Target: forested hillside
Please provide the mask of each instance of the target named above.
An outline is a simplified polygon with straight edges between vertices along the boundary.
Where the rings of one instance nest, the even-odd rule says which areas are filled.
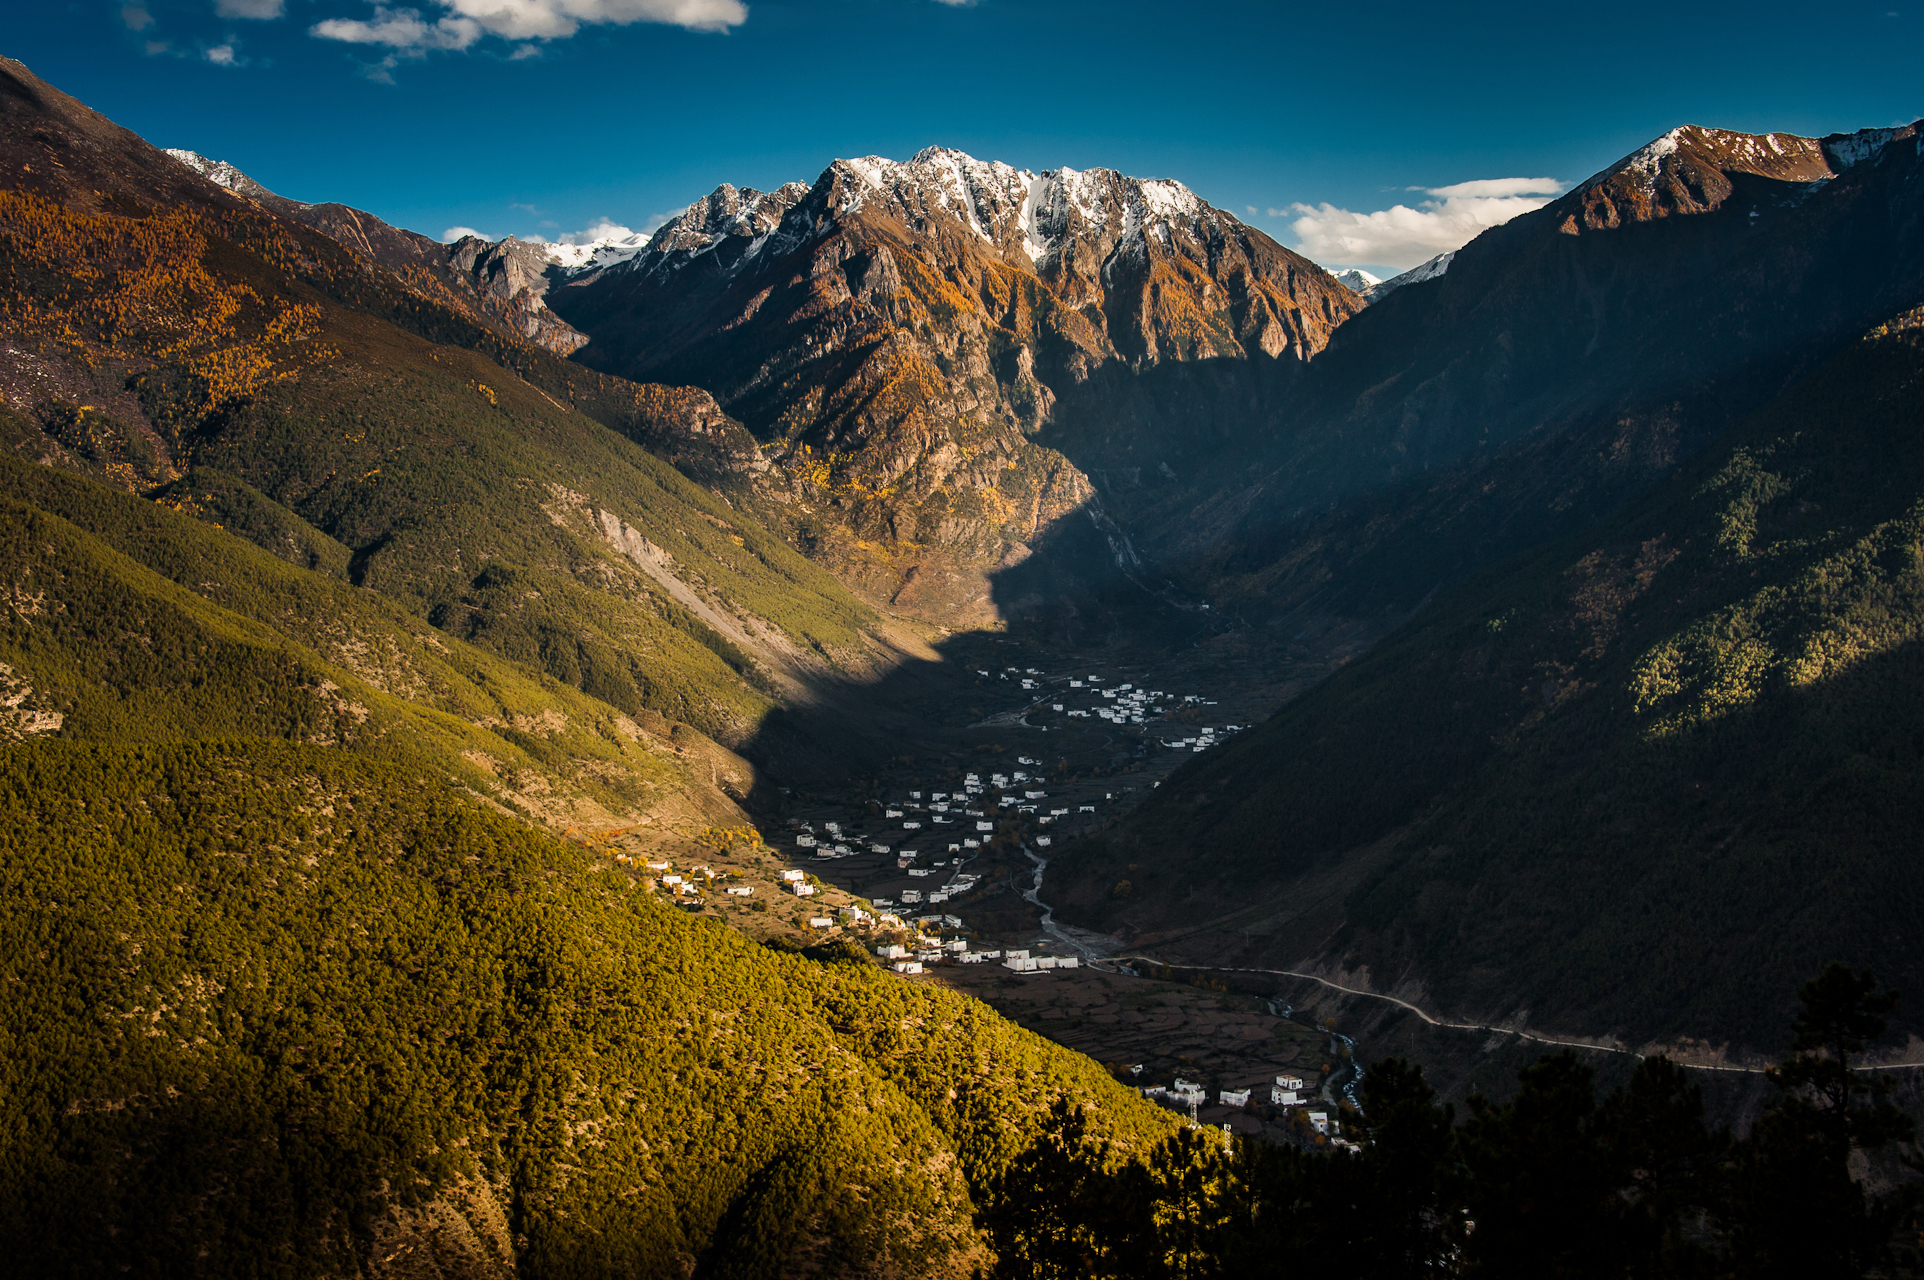
[[[472,804],[409,770],[335,750],[231,741],[126,747],[49,741],[0,747],[0,964],[10,994],[0,1015],[1,1239],[18,1274],[340,1275],[767,1276],[798,1273],[964,1275],[987,1257],[970,1217],[1063,1098],[1125,1155],[1145,1153],[1172,1122],[1086,1060],[1006,1024],[980,1004],[855,963],[825,963],[775,953],[662,904],[625,870]]]
[[[1228,934],[1287,908],[1292,886],[1333,869],[1356,868],[1340,931],[1313,943],[1320,958],[1456,1013],[1505,1018],[1525,1010],[1540,1026],[1641,1040],[1685,1034],[1767,1048],[1793,978],[1840,954],[1915,987],[1924,970],[1911,925],[1924,901],[1915,845],[1924,825],[1924,670],[1920,670],[1924,521],[1924,313],[1911,312],[1874,331],[1621,517],[1492,572],[1443,597],[1376,649],[1239,741],[1178,772],[1124,833],[1079,854],[1081,911],[1107,928],[1153,931],[1221,915]],[[1187,881],[1217,886],[1190,904],[1157,897],[1156,886]],[[1128,862],[1142,895],[1112,896]]]

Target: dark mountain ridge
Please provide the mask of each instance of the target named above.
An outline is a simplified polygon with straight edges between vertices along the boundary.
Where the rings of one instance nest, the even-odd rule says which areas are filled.
[[[1166,567],[1185,569],[1255,616],[1284,617],[1316,597],[1319,609],[1400,616],[1440,584],[1607,514],[1880,321],[1915,301],[1924,278],[1924,196],[1915,126],[1814,140],[1681,128],[1544,208],[1486,232],[1454,255],[1445,274],[1398,290],[1339,328],[1296,389],[1289,428],[1223,448],[1192,481],[1137,505],[1105,493],[1110,507]]]
[[[1439,598],[1374,650],[1234,744],[1178,770],[1123,830],[1069,857],[1080,919],[1219,961],[1347,972],[1349,983],[1414,998],[1448,1014],[1640,1043],[1693,1038],[1742,1050],[1767,1047],[1787,980],[1837,954],[1910,984],[1924,969],[1908,925],[1924,892],[1913,856],[1924,755],[1915,731],[1924,627],[1917,521],[1923,494],[1924,329],[1916,309],[1863,337],[1614,518],[1482,574]],[[1154,891],[1171,877],[1192,884],[1187,902]],[[1143,892],[1116,897],[1110,887],[1126,876]]]

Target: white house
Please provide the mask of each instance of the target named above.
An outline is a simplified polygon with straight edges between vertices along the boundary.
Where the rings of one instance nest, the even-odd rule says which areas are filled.
[[[1296,1106],[1301,1104],[1297,1091],[1276,1086],[1272,1086],[1270,1093],[1270,1101],[1273,1106]]]
[[[833,919],[826,917],[814,917],[809,920],[809,927],[819,929],[826,929],[832,927],[833,923]]]
[[[752,886],[742,885],[738,886],[730,886],[725,889],[725,893],[732,896],[744,897],[748,897],[752,896],[754,891]]]
[[[1325,1134],[1329,1133],[1329,1121],[1328,1112],[1308,1112],[1309,1122],[1318,1134]]]
[[[910,889],[902,891],[901,896],[901,901],[905,904],[921,903],[922,899],[922,892],[919,890]]]
[[[814,896],[817,892],[817,888],[802,881],[792,882],[792,892],[799,897]]]
[[[1276,1085],[1288,1090],[1301,1090],[1304,1086],[1304,1078],[1286,1075],[1278,1075],[1275,1079]]]
[[[899,818],[903,817],[903,811],[899,809],[890,809],[885,811],[885,818]]]
[[[1026,949],[1010,949],[1003,952],[1004,957],[1018,959],[1028,959],[1031,953]]]
[[[1051,845],[1052,841],[1052,837],[1044,836],[1038,836],[1036,840],[1037,845],[1043,847],[1047,847]]]
[[[1247,1106],[1252,1090],[1244,1089],[1242,1090],[1219,1090],[1219,1101],[1225,1105],[1237,1107]]]
[[[1052,970],[1058,967],[1058,958],[1049,956],[1043,956],[1034,958],[1032,963],[1037,970]]]
[[[1057,958],[1057,968],[1062,969],[1075,969],[1079,968],[1079,958],[1074,956],[1066,956]]]
[[[675,886],[683,883],[683,877],[679,875],[669,875],[661,877],[661,883],[666,886]]]
[[[785,869],[780,874],[781,880],[785,882],[797,882],[805,879],[806,873],[799,869]]]
[[[907,955],[906,948],[898,944],[888,944],[875,947],[875,953],[878,957],[888,959],[898,959]]]
[[[1034,972],[1037,968],[1037,962],[1025,956],[1016,956],[1011,954],[1004,959],[1004,967],[1015,972]]]
[[[920,961],[905,959],[895,961],[892,967],[895,972],[903,974],[921,974],[924,968]]]
[[[993,957],[985,953],[959,953],[956,958],[959,963],[966,964],[976,964],[985,963]]]
[[[922,827],[922,823],[918,820],[909,820],[903,822],[902,826],[906,830],[918,830]]]
[[[992,822],[984,820],[976,822],[976,830],[979,832],[993,832],[994,826]]]

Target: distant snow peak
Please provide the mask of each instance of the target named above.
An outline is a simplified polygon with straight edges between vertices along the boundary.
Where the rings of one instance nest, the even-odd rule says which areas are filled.
[[[1832,166],[1840,173],[1878,156],[1895,139],[1914,136],[1917,131],[1916,123],[1908,126],[1866,129],[1853,134],[1836,136],[1823,141],[1821,145]]]
[[[1363,292],[1366,300],[1372,303],[1379,302],[1390,293],[1407,286],[1438,278],[1446,274],[1458,250],[1451,250],[1435,257],[1406,272],[1375,284]]]
[[[1351,268],[1333,272],[1334,278],[1353,292],[1366,295],[1370,290],[1383,283],[1382,279],[1360,268]]]
[[[217,185],[240,194],[251,195],[262,188],[244,173],[228,162],[212,160],[193,151],[184,149],[168,148],[166,153]]]
[[[604,268],[637,256],[647,248],[652,237],[652,232],[636,232],[605,219],[600,224],[583,232],[568,235],[555,242],[536,239],[530,242],[540,244],[551,262],[571,271]]]

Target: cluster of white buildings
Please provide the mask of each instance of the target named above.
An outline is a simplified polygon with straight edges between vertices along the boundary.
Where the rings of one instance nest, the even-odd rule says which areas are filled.
[[[1206,1103],[1208,1092],[1202,1084],[1177,1077],[1169,1087],[1152,1086],[1141,1089],[1142,1096],[1170,1108],[1186,1112],[1193,1120],[1198,1107]],[[1302,1096],[1305,1086],[1304,1078],[1288,1075],[1275,1076],[1269,1095],[1271,1105],[1289,1108],[1306,1106],[1309,1100]],[[1340,1134],[1340,1125],[1333,1121],[1327,1111],[1306,1112],[1307,1122],[1318,1135]],[[1253,1087],[1235,1090],[1223,1089],[1217,1092],[1218,1104],[1231,1107],[1247,1107],[1254,1092]]]

